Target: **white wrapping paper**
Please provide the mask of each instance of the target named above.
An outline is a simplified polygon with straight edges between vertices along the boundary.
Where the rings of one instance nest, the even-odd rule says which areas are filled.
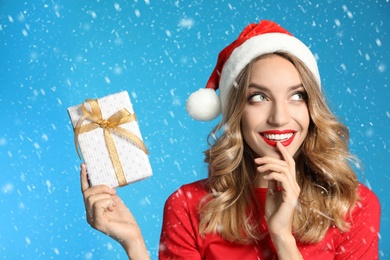
[[[88,132],[79,134],[78,139],[81,152],[88,171],[89,181],[92,186],[103,184],[113,187],[121,186],[118,182],[106,145],[102,127]],[[125,176],[127,184],[142,180],[151,176],[152,171],[149,159],[147,154],[132,142],[112,132],[112,135]],[[134,111],[127,91],[121,92],[97,99],[100,107],[103,119],[108,119],[109,117],[123,108],[127,109],[130,113],[134,113]],[[73,127],[75,127],[79,119],[82,115],[81,104],[80,105],[69,107],[68,111]],[[134,121],[119,125],[128,130],[137,136],[142,140],[141,133],[137,121]],[[90,123],[90,120],[85,120],[83,125]]]

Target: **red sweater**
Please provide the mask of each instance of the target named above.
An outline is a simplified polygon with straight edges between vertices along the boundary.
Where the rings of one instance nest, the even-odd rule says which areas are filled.
[[[270,238],[267,236],[255,244],[247,245],[236,244],[226,241],[217,234],[207,234],[204,238],[200,237],[198,230],[199,222],[198,206],[200,201],[208,192],[205,187],[205,181],[201,180],[190,184],[184,185],[167,199],[164,210],[164,216],[160,241],[159,260],[167,259],[171,260],[176,259],[195,260],[204,259],[217,260],[240,259],[238,260],[278,259]],[[316,244],[297,244],[304,259],[367,259],[371,260],[378,259],[378,237],[380,217],[380,207],[378,199],[372,191],[360,184],[359,191],[361,199],[355,207],[352,213],[351,229],[345,233],[341,233],[337,228],[330,228],[323,240]],[[261,206],[264,207],[265,201],[266,189],[256,189],[257,198]],[[260,225],[266,230],[265,221]]]

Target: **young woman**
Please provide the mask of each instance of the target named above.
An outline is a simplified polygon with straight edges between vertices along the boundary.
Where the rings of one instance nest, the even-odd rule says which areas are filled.
[[[187,111],[197,120],[210,120],[222,113],[222,120],[210,135],[211,144],[205,159],[209,166],[208,178],[183,186],[168,198],[165,207],[159,254],[159,259],[374,259],[378,259],[378,240],[380,209],[379,203],[374,193],[360,183],[349,162],[355,158],[348,151],[348,129],[336,119],[328,107],[321,92],[320,79],[315,58],[306,46],[277,24],[269,21],[248,25],[237,39],[220,53],[217,64],[206,87],[191,95],[187,104]],[[131,259],[145,259],[149,257],[139,228],[131,213],[112,189],[105,186],[88,187],[86,167],[82,164],[81,179],[88,221],[93,227],[109,235],[121,243]],[[220,97],[214,93],[219,87]]]

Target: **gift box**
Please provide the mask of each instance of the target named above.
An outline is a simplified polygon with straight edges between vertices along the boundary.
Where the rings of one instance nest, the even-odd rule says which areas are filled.
[[[119,187],[142,180],[151,176],[152,172],[147,150],[143,141],[128,92],[124,91],[94,100],[88,99],[82,104],[67,108],[75,134],[75,145],[80,157],[82,157],[87,168],[89,181],[91,186],[103,184],[113,187]]]

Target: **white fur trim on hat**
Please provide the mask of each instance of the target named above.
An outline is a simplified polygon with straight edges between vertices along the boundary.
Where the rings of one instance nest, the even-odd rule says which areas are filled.
[[[202,88],[197,91],[191,94],[188,99],[186,105],[186,109],[189,115],[196,120],[203,121],[209,121],[214,119],[218,117],[221,112],[221,103],[219,97],[214,89],[206,88]]]
[[[223,67],[219,84],[219,88],[220,92],[222,109],[224,110],[227,102],[227,97],[230,89],[234,84],[234,82],[239,74],[250,61],[261,55],[278,51],[284,51],[290,53],[300,59],[310,70],[316,78],[319,84],[320,82],[320,75],[318,69],[316,60],[309,48],[297,38],[283,33],[266,33],[251,38],[247,40],[241,45],[236,48],[226,62]]]

